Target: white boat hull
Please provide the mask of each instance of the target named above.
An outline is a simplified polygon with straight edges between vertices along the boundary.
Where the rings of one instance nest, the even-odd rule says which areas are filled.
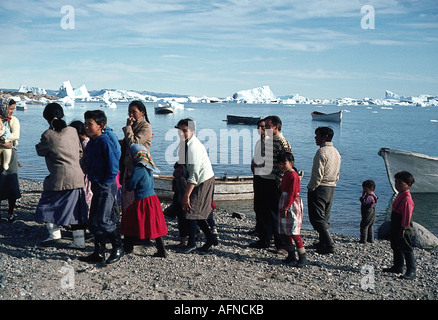
[[[248,200],[254,198],[253,187],[253,179],[249,175],[244,177],[230,177],[226,179],[220,177],[216,177],[214,191],[214,201],[227,200]],[[173,175],[154,175],[154,185],[157,196],[161,199],[172,199],[173,197],[172,185]]]
[[[415,182],[410,189],[410,193],[438,193],[438,157],[432,157],[423,154],[401,150],[397,150],[386,148],[382,148],[378,151],[378,155],[382,157],[384,161],[390,184],[394,192],[398,192],[395,188],[394,176],[397,172],[404,171],[408,171],[414,176]]]

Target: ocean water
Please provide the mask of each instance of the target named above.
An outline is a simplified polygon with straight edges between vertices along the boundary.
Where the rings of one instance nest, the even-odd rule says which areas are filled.
[[[389,218],[393,199],[393,192],[389,184],[383,160],[377,153],[380,147],[385,147],[413,151],[438,157],[438,145],[435,140],[438,134],[438,107],[395,106],[391,107],[373,106],[294,105],[272,104],[248,104],[226,103],[200,104],[185,103],[185,108],[168,115],[154,114],[155,103],[146,103],[148,116],[153,128],[154,135],[151,148],[151,154],[157,166],[163,174],[171,174],[176,155],[175,148],[178,142],[174,127],[179,120],[188,117],[196,121],[198,136],[207,146],[216,176],[251,175],[250,161],[254,144],[259,137],[253,126],[228,125],[225,120],[227,114],[250,116],[278,115],[283,121],[282,132],[292,145],[296,167],[305,173],[302,183],[302,196],[305,209],[303,227],[310,229],[311,225],[308,220],[306,187],[309,180],[313,157],[318,148],[314,140],[314,131],[319,126],[331,126],[335,132],[333,143],[342,155],[340,180],[336,188],[331,217],[331,231],[350,236],[359,236],[361,183],[367,179],[373,179],[376,183],[375,193],[379,196],[375,225],[376,229],[381,223]],[[19,177],[42,181],[48,173],[43,158],[36,155],[35,146],[39,141],[42,132],[48,128],[48,124],[42,116],[43,105],[29,105],[26,111],[14,111],[21,123],[21,136],[17,150],[20,163],[24,166],[19,169]],[[102,108],[98,102],[85,102],[77,101],[74,108],[65,108],[65,119],[67,123],[76,120],[82,120],[85,110],[103,109],[108,117],[108,124],[115,132],[119,138],[123,137],[122,128],[126,123],[128,103],[118,103],[115,109]],[[415,207],[413,219],[438,235],[438,194],[414,194]],[[310,113],[314,110],[329,113],[344,109],[342,124],[312,121]],[[253,214],[251,200],[217,204],[230,210]]]

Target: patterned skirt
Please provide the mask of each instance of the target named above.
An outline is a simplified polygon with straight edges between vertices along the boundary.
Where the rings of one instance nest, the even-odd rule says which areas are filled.
[[[287,200],[287,192],[283,192],[280,199],[279,204],[278,220],[279,230],[279,234],[292,235],[299,235],[302,226],[303,212],[303,203],[301,197],[298,195],[292,204],[287,211],[287,215],[285,219],[280,212],[283,207],[283,203]]]

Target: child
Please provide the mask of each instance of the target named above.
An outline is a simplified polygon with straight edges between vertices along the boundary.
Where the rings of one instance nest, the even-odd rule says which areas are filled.
[[[91,182],[93,195],[90,209],[88,225],[90,231],[94,236],[94,251],[91,255],[84,257],[80,257],[79,260],[87,262],[105,262],[108,264],[116,262],[120,260],[124,253],[122,240],[118,228],[119,217],[115,201],[117,192],[116,176],[118,175],[119,169],[120,149],[117,148],[109,135],[103,133],[108,121],[104,112],[100,110],[86,111],[84,115],[85,121],[85,128],[87,135],[90,139],[85,150],[87,159],[84,168],[89,180]],[[105,261],[105,246],[107,237],[111,240],[112,250],[110,257]]]
[[[2,160],[3,169],[6,171],[9,169],[9,165],[12,155],[12,149],[0,148],[0,153],[3,155]],[[1,120],[0,121],[0,139],[1,143],[9,142],[12,140],[8,140],[11,135],[11,132],[9,127],[5,125],[4,126]]]
[[[361,213],[362,219],[360,225],[360,243],[367,243],[365,242],[374,243],[373,226],[374,222],[376,213],[375,207],[378,200],[378,196],[374,193],[375,187],[375,182],[372,180],[367,180],[362,183],[363,192],[362,195],[359,199],[361,203]]]
[[[278,165],[280,169],[284,174],[282,178],[281,187],[281,196],[278,207],[279,233],[285,235],[288,254],[288,256],[285,260],[286,263],[292,263],[292,266],[301,267],[308,264],[306,257],[306,254],[300,234],[302,223],[303,205],[301,197],[299,195],[300,189],[300,179],[294,167],[294,158],[292,153],[288,152],[282,152],[278,158]],[[297,262],[295,255],[295,248],[292,244],[292,240],[294,241],[297,248],[299,259]]]
[[[414,205],[409,189],[415,181],[413,175],[406,171],[395,173],[395,187],[398,192],[398,194],[392,205],[391,224],[391,246],[393,253],[394,265],[390,268],[384,268],[382,272],[403,273],[404,260],[406,260],[407,271],[401,278],[408,279],[414,279],[416,275],[416,271],[415,260],[411,241],[414,234],[413,228],[411,226],[411,221]]]
[[[135,239],[155,239],[157,251],[154,255],[156,257],[167,257],[167,253],[165,249],[164,242],[162,237],[167,234],[167,228],[160,202],[154,190],[154,184],[153,171],[158,171],[153,162],[149,152],[146,147],[140,144],[131,144],[130,151],[134,165],[135,166],[131,177],[127,180],[126,187],[128,191],[134,191],[135,196],[135,200],[126,210],[122,217],[121,226],[121,232],[124,236],[124,249],[126,254],[132,252]]]

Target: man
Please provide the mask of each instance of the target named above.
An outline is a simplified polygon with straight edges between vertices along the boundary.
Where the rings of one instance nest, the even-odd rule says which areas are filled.
[[[328,127],[318,127],[315,131],[315,143],[320,147],[314,156],[311,177],[307,187],[308,189],[308,203],[309,219],[313,227],[319,233],[319,243],[316,244],[317,248],[317,252],[323,254],[334,253],[334,244],[329,231],[329,226],[330,210],[332,205],[336,183],[339,179],[340,166],[341,162],[341,157],[338,151],[333,145],[332,140],[334,133],[332,129]]]
[[[255,176],[260,176],[254,179],[259,180],[258,189],[254,196],[258,198],[255,200],[258,219],[259,221],[256,226],[259,240],[250,244],[250,247],[259,248],[266,248],[270,247],[270,242],[273,234],[276,248],[278,253],[287,253],[284,248],[284,239],[278,234],[278,205],[280,197],[280,185],[283,174],[278,166],[277,159],[279,154],[283,152],[293,152],[290,144],[286,139],[281,132],[281,128],[282,124],[281,119],[277,116],[270,116],[265,119],[265,147],[264,164],[262,168],[255,168],[254,171]]]

